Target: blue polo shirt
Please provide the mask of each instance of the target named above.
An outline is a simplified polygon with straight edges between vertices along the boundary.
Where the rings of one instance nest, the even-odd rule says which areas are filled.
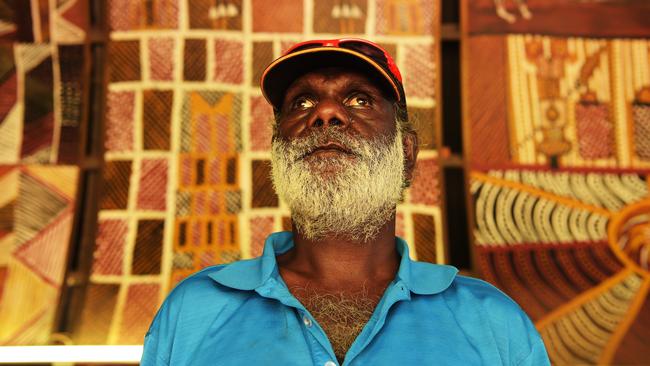
[[[337,366],[338,362],[325,333],[303,305],[289,292],[278,271],[276,256],[293,248],[292,233],[282,232],[268,236],[262,257],[207,268],[185,279],[172,291],[158,312],[146,336],[141,365],[300,365]],[[348,351],[343,365],[550,365],[541,339],[530,320],[517,304],[490,284],[479,280],[458,275],[454,267],[413,261],[409,258],[407,243],[396,237],[396,244],[401,260],[396,277],[387,288],[370,319]]]

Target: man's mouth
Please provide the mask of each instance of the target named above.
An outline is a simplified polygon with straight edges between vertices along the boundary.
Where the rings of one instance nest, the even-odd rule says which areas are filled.
[[[334,156],[342,154],[349,155],[354,155],[352,151],[341,144],[333,142],[329,142],[327,143],[316,147],[316,148],[312,149],[301,157],[301,160],[310,156]]]

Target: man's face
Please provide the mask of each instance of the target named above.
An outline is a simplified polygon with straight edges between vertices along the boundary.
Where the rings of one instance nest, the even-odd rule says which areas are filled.
[[[383,136],[394,135],[396,130],[395,113],[392,102],[388,100],[380,88],[367,77],[361,73],[343,70],[339,68],[326,68],[306,74],[294,81],[287,90],[280,111],[277,128],[277,137],[289,140],[305,137],[317,130],[322,130],[334,127],[347,134],[368,140]],[[334,154],[323,151],[316,154],[330,155]]]
[[[279,195],[290,207],[294,223],[303,235],[311,239],[318,239],[328,235],[339,235],[368,242],[393,215],[395,206],[401,197],[406,173],[404,147],[401,133],[397,127],[393,105],[370,79],[359,73],[330,68],[308,73],[294,81],[287,90],[278,120],[272,148],[273,176],[274,185]]]

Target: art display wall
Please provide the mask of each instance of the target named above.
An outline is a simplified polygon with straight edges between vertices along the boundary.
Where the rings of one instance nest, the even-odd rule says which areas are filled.
[[[553,365],[591,364],[641,364],[647,361],[650,330],[648,212],[650,205],[649,185],[650,63],[650,39],[640,37],[650,35],[650,24],[640,21],[639,13],[650,16],[650,6],[639,2],[624,5],[543,1],[515,2],[498,10],[491,1],[466,2],[465,55],[466,146],[469,150],[469,191],[473,212],[474,256],[479,274],[502,289],[520,304],[534,321],[543,338]],[[622,14],[629,20],[625,27],[615,26],[611,14]],[[571,24],[564,22],[573,13]]]
[[[395,57],[403,73],[411,114],[417,118],[422,148],[417,175],[398,212],[398,234],[413,244],[413,253],[421,259],[439,263],[445,260],[439,192],[439,173],[435,143],[437,136],[437,43],[438,6],[429,1],[197,1],[175,0],[144,1],[108,0],[109,32],[103,178],[94,261],[79,323],[72,337],[76,344],[139,344],[164,296],[183,278],[205,267],[260,255],[267,234],[290,229],[289,211],[274,193],[270,179],[270,148],[273,113],[258,89],[262,69],[291,45],[302,40],[335,38],[343,35],[367,37],[384,45]]]
[[[296,41],[353,36],[375,40],[393,54],[404,78],[409,109],[421,142],[416,175],[397,211],[397,234],[408,241],[413,258],[436,263],[449,262],[442,188],[440,94],[440,4],[433,0],[107,0],[100,21],[90,19],[88,2],[80,0],[0,1],[0,345],[64,343],[77,344],[140,344],[157,308],[175,284],[204,267],[259,256],[268,233],[292,228],[288,209],[274,193],[269,174],[273,113],[258,90],[262,69]],[[462,2],[463,144],[464,162],[472,244],[473,273],[496,285],[519,303],[537,325],[553,364],[643,364],[650,348],[650,227],[650,24],[650,5],[643,1],[467,0]],[[90,49],[98,44],[106,49],[106,58],[92,59]],[[88,169],[95,169],[100,181],[96,186],[86,178]],[[88,272],[70,269],[86,259]],[[100,129],[95,147],[90,137],[93,128]],[[72,328],[60,333],[62,315]],[[105,34],[90,28],[105,21]],[[90,105],[91,95],[100,96],[101,103]],[[91,82],[91,68],[100,78]],[[66,294],[71,285],[81,290]],[[94,110],[101,118],[88,117]]]
[[[28,4],[17,2],[11,9],[5,1],[0,2],[0,344],[44,344],[49,342],[64,281],[77,198],[79,167],[85,124],[85,112],[81,97],[87,92],[88,80],[84,70],[87,64],[85,41],[87,22],[87,9],[83,1],[42,2],[32,13]]]

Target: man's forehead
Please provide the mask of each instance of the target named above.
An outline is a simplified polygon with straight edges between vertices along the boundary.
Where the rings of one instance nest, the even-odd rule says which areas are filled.
[[[343,87],[364,87],[381,93],[385,98],[390,99],[384,90],[382,83],[372,76],[358,70],[335,67],[326,67],[310,71],[298,77],[290,84],[285,93],[285,96],[295,89],[298,88],[313,86],[322,86],[324,85],[334,87],[338,86]]]

